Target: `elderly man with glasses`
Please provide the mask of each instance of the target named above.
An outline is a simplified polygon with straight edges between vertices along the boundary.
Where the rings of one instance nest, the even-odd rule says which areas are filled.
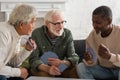
[[[32,34],[32,39],[35,40],[36,44],[37,44],[37,48],[36,50],[32,52],[31,57],[30,55],[29,59],[31,70],[32,75],[38,76],[42,76],[63,77],[78,77],[74,74],[76,74],[75,66],[77,63],[79,59],[78,55],[76,54],[74,49],[73,38],[70,30],[64,28],[66,21],[63,14],[64,13],[59,10],[52,10],[50,11],[46,14],[44,19],[45,25],[34,30]],[[49,53],[42,59],[45,59],[47,56],[48,58],[46,62],[48,63],[44,63],[44,60],[40,59],[42,58],[42,57],[45,53]],[[57,57],[54,56],[56,55]],[[55,54],[52,54],[53,53]],[[63,70],[64,69],[66,70]]]

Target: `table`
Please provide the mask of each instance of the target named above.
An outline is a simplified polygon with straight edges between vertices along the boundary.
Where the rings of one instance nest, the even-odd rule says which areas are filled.
[[[25,80],[95,80],[93,79],[80,79],[68,78],[61,78],[49,77],[42,77],[32,76],[27,79]]]

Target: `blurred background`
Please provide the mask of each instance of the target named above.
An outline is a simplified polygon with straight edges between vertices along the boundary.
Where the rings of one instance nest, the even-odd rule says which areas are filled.
[[[60,9],[64,11],[65,13],[67,22],[66,27],[67,28],[71,30],[73,35],[74,40],[82,39],[86,39],[86,38],[89,34],[92,29],[93,29],[92,24],[91,17],[92,19],[92,11],[97,7],[103,5],[109,6],[112,10],[113,14],[113,24],[120,25],[120,7],[119,9],[120,4],[120,0],[36,0],[32,1],[28,0],[18,0],[20,1],[12,0],[0,0],[0,21],[7,21],[11,10],[14,6],[15,4],[20,3],[26,3],[31,4],[36,7],[39,12],[36,23],[35,22],[36,27],[40,27],[43,23],[44,25],[44,19],[43,17],[46,12],[51,9]]]

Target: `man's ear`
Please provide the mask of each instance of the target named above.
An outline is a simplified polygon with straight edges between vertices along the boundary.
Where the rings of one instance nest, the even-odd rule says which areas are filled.
[[[19,24],[19,28],[22,29],[23,27],[23,23],[21,21]]]
[[[112,18],[108,18],[108,24],[111,24],[112,22]]]
[[[44,24],[49,25],[49,21],[48,20],[44,22],[46,23]]]
[[[45,23],[48,29],[50,26],[48,19],[46,22],[45,20]]]

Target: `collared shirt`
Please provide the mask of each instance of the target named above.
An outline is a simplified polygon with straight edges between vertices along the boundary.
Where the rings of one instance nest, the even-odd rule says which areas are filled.
[[[59,59],[63,60],[66,59],[70,61],[73,67],[74,66],[75,66],[79,59],[78,55],[75,53],[75,51],[73,41],[72,35],[70,31],[68,29],[64,28],[64,32],[63,32],[62,36],[60,36],[57,40],[54,45],[53,45],[51,41],[48,37],[47,28],[46,26],[42,26],[42,27],[35,29],[32,34],[32,39],[34,39],[37,45],[37,49],[33,52],[32,53],[30,57],[30,64],[32,68],[36,70],[38,65],[42,64],[42,60],[41,62],[40,57],[46,52],[51,51],[57,54],[59,58]]]

